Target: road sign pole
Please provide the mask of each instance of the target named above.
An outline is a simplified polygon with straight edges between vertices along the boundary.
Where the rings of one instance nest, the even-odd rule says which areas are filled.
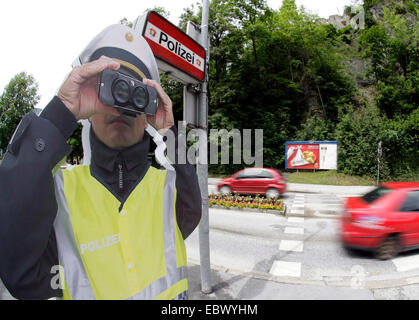
[[[197,172],[199,184],[201,190],[202,206],[202,217],[199,226],[200,267],[201,275],[201,293],[208,294],[212,293],[211,278],[210,257],[209,234],[209,220],[208,197],[208,158],[207,156],[203,164],[199,162],[203,159],[200,155],[197,164]],[[206,76],[205,80],[201,85],[201,90],[199,96],[199,107],[198,111],[199,131],[199,137],[208,137],[208,128],[207,124],[208,116],[207,85],[208,76]],[[202,0],[203,6],[201,28],[201,44],[205,49],[208,57],[209,46],[208,41],[208,29],[209,7],[209,0]],[[199,142],[199,154],[203,154],[207,155],[207,141]]]
[[[382,141],[380,141],[378,145],[377,156],[378,163],[377,178],[377,185],[379,184],[380,170],[380,162],[382,155]]]

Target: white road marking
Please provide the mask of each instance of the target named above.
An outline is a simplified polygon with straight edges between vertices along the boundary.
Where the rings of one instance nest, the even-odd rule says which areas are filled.
[[[304,234],[304,228],[286,227],[284,233],[291,234]]]
[[[298,209],[291,209],[290,212],[292,214],[299,214],[303,215],[304,214],[304,210]]]
[[[279,250],[284,251],[302,252],[303,250],[303,243],[302,241],[288,240],[281,240],[279,247]]]
[[[304,208],[305,207],[304,203],[303,205],[298,204],[294,204],[293,203],[292,208]]]
[[[418,269],[419,267],[419,253],[415,255],[409,256],[396,258],[392,259],[392,261],[396,267],[399,272],[409,271],[414,269]]]
[[[304,204],[305,202],[305,200],[294,200],[293,203],[296,204]]]
[[[274,261],[274,262],[269,273],[275,276],[281,276],[300,277],[301,275],[301,263],[294,262],[278,261]]]
[[[305,219],[304,218],[296,217],[289,217],[288,220],[288,222],[293,223],[304,223]]]

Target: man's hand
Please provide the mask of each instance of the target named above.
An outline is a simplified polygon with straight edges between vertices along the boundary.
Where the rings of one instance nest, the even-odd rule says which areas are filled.
[[[159,96],[159,102],[156,114],[155,116],[147,116],[147,120],[158,130],[163,133],[169,129],[174,125],[174,118],[172,108],[172,102],[170,98],[159,84],[155,80],[145,79],[142,81],[147,85],[154,87],[156,89]]]
[[[99,74],[106,69],[111,69],[118,70],[120,66],[119,63],[107,57],[103,56],[97,60],[87,63],[73,69],[69,76],[60,89],[57,95],[58,97],[67,107],[73,114],[77,120],[91,118],[89,117],[96,113],[104,113],[119,116],[119,112],[114,107],[107,106],[100,102],[98,98],[97,85],[99,78]]]

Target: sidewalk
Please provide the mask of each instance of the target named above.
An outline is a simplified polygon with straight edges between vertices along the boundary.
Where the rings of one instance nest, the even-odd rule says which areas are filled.
[[[217,268],[212,268],[211,273],[211,279],[212,293],[204,295],[201,291],[201,286],[200,265],[189,262],[188,267],[189,289],[189,299],[192,300],[295,300],[419,300],[419,283],[405,284],[396,284],[392,286],[380,288],[371,288],[367,286],[338,286],[323,284],[312,284],[308,282],[296,283],[289,282],[287,283],[274,281],[267,276],[265,278]]]
[[[383,286],[371,286],[368,282],[363,285],[350,285],[330,285],[326,282],[322,283],[312,283],[309,281],[297,281],[280,282],[270,279],[269,275],[255,275],[214,267],[211,268],[211,277],[210,281],[212,288],[212,293],[204,295],[201,291],[201,282],[200,267],[197,262],[188,262],[189,296],[189,300],[419,300],[419,278],[414,281],[399,281],[395,280],[393,284],[389,283],[386,286],[384,280]]]

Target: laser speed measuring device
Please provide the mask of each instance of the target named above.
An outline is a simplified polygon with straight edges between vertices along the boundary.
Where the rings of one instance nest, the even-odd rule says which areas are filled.
[[[134,117],[138,114],[156,115],[158,103],[158,94],[155,88],[145,84],[139,80],[111,69],[106,69],[101,73],[98,85],[98,96],[100,101],[105,104],[112,107],[117,108],[120,113]]]

